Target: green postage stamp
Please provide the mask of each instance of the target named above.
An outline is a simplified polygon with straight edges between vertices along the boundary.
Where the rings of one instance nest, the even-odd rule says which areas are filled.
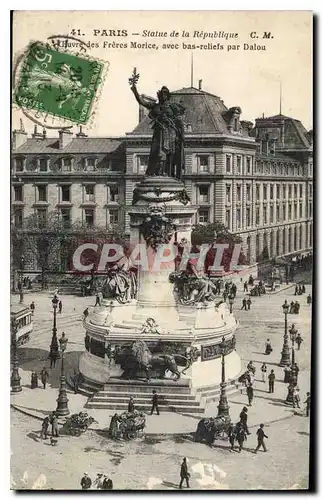
[[[35,110],[77,123],[84,124],[88,122],[96,95],[101,82],[104,64],[103,62],[57,51],[39,42],[36,42],[30,45],[20,71],[14,93],[14,102],[22,108]]]

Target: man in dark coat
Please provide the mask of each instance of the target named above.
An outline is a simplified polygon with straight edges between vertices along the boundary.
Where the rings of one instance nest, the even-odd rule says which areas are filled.
[[[303,341],[303,340],[300,333],[298,333],[295,339],[295,341],[298,347],[298,350],[300,350],[300,347]]]
[[[128,411],[129,413],[133,413],[135,409],[134,402],[134,398],[131,396],[128,403]]]
[[[242,291],[247,292],[248,292],[248,284],[246,280],[244,283],[244,290]]]
[[[49,417],[47,416],[43,419],[42,426],[41,435],[41,439],[47,439],[49,425],[50,423]]]
[[[244,406],[239,416],[240,418],[240,422],[241,424],[244,428],[247,434],[250,435],[250,434],[247,423],[248,417],[248,413],[247,415],[248,409],[245,407]]]
[[[62,302],[60,299],[58,304],[59,314],[63,313],[62,312]]]
[[[260,426],[256,433],[257,435],[258,443],[256,448],[253,453],[257,453],[261,446],[263,447],[263,451],[266,452],[267,450],[267,449],[264,442],[264,438],[268,438],[263,429],[264,428],[264,424],[260,424]]]
[[[249,297],[246,302],[247,303],[247,307],[249,311],[250,309],[250,307],[252,302],[250,297]]]
[[[245,298],[243,298],[242,302],[242,306],[241,311],[242,309],[247,310],[247,299]]]
[[[155,390],[153,390],[152,405],[151,412],[151,416],[153,413],[155,409],[158,416],[159,414],[158,397],[158,395]]]
[[[249,406],[252,406],[252,403],[254,395],[254,390],[252,384],[249,383],[246,388],[247,396],[248,398],[248,402]]]
[[[269,385],[269,393],[274,393],[274,389],[275,375],[274,370],[272,369],[268,377]]]
[[[40,373],[41,382],[42,382],[44,390],[45,388],[46,390],[46,383],[48,382],[49,378],[49,374],[46,368],[47,367],[43,367]]]
[[[58,422],[58,420],[55,412],[53,412],[50,418],[50,421],[52,429],[52,437],[59,437]]]
[[[190,473],[189,475],[186,458],[184,458],[182,463],[181,466],[180,475],[181,481],[180,479],[179,489],[182,489],[183,483],[185,478],[186,482],[187,488],[190,488],[189,481]]]
[[[84,473],[84,475],[81,480],[81,484],[82,490],[89,490],[91,488],[92,482],[90,478],[87,473]]]

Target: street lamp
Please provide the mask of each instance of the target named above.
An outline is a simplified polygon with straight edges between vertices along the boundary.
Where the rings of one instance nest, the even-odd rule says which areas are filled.
[[[11,386],[11,391],[14,393],[23,391],[20,382],[21,378],[19,375],[18,366],[19,368],[19,360],[17,352],[17,331],[18,329],[17,320],[13,318],[11,321],[11,337],[12,359],[12,363]]]
[[[68,406],[68,400],[66,390],[66,379],[64,371],[64,353],[67,346],[68,340],[65,336],[64,332],[59,340],[60,347],[61,353],[61,366],[60,381],[59,394],[57,400],[57,404],[56,413],[58,416],[62,416],[69,415],[70,412]]]
[[[226,393],[225,370],[225,356],[226,348],[225,337],[223,336],[221,342],[219,346],[222,358],[221,363],[222,367],[221,380],[220,388],[221,388],[219,403],[218,408],[218,417],[222,417],[222,416],[230,420],[229,407]]]
[[[60,357],[59,349],[58,344],[57,337],[56,318],[56,314],[57,306],[59,301],[56,294],[52,300],[54,317],[53,318],[53,330],[52,339],[50,347],[50,351],[49,356],[48,356],[51,362],[50,367],[54,366],[55,367],[56,362]]]
[[[25,259],[23,254],[22,253],[20,260],[20,280],[19,278],[20,284],[19,288],[20,296],[20,303],[22,304],[24,299],[23,290],[23,275],[24,263]]]
[[[229,296],[230,313],[231,314],[232,314],[232,310],[234,302],[234,297],[231,293]]]
[[[288,393],[286,399],[286,403],[291,404],[295,403],[294,402],[294,391],[297,384],[297,377],[298,373],[296,369],[294,344],[295,342],[296,336],[298,332],[294,324],[293,324],[289,331],[290,335],[290,338],[292,342],[292,361],[291,366],[290,383],[288,387]]]
[[[283,346],[281,354],[280,366],[286,366],[290,364],[290,355],[288,341],[287,320],[287,315],[289,311],[289,305],[286,299],[284,303],[282,306],[284,315],[285,315],[285,324],[283,342]]]

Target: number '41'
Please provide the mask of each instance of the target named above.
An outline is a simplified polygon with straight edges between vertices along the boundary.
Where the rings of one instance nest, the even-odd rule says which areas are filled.
[[[76,29],[78,30],[72,29],[71,31],[71,35],[73,36],[77,36],[75,35],[81,36],[81,29]]]

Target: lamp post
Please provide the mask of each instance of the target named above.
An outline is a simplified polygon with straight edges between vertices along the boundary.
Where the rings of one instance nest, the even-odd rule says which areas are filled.
[[[287,319],[287,315],[289,311],[289,305],[286,299],[284,303],[282,306],[284,315],[285,315],[285,325],[284,329],[283,346],[281,354],[280,366],[286,366],[290,364],[290,355],[288,341]]]
[[[52,300],[53,310],[54,317],[53,318],[52,342],[51,340],[50,351],[49,356],[48,356],[51,362],[51,367],[53,366],[55,367],[56,362],[60,357],[59,349],[58,344],[57,337],[56,316],[57,312],[56,314],[57,306],[59,301],[56,294]]]
[[[231,314],[232,314],[232,310],[234,302],[234,297],[231,293],[229,296],[230,313]]]
[[[23,290],[23,275],[24,263],[25,259],[23,254],[22,253],[20,260],[20,275],[19,280],[20,284],[19,288],[20,296],[20,304],[22,304],[24,299]]]
[[[225,355],[226,347],[225,338],[223,335],[220,345],[219,345],[222,358],[221,363],[222,367],[220,388],[221,388],[219,403],[218,408],[218,417],[222,417],[222,416],[230,420],[229,407],[226,393],[225,370]]]
[[[57,403],[56,414],[59,416],[64,416],[69,415],[70,412],[68,406],[68,400],[66,390],[66,379],[64,371],[64,353],[66,349],[68,341],[63,332],[61,339],[59,339],[61,354],[61,366],[60,381],[59,394],[57,399]]]
[[[19,360],[17,352],[17,333],[18,327],[16,319],[11,319],[11,337],[12,359],[12,363],[11,386],[11,392],[15,393],[23,391],[20,382],[21,378],[20,378],[18,369],[19,365]]]
[[[291,342],[292,340],[292,361],[291,366],[290,383],[288,387],[288,391],[286,399],[286,403],[289,404],[293,404],[294,402],[294,392],[295,388],[297,385],[297,376],[298,374],[296,370],[295,356],[295,352],[294,345],[296,336],[298,332],[294,325],[294,323],[289,331],[290,335]]]

